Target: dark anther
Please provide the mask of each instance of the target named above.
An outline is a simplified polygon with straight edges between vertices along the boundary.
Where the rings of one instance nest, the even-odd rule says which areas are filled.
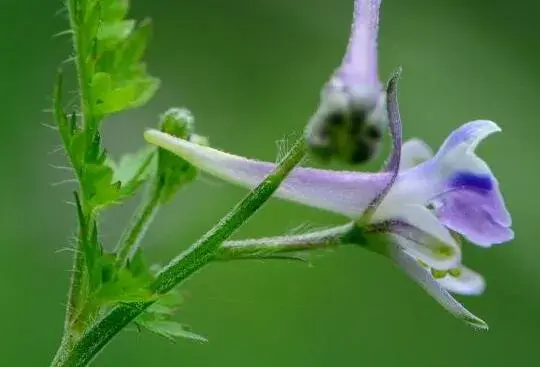
[[[356,109],[351,112],[351,120],[353,124],[354,125],[358,126],[362,126],[365,123],[366,119],[366,113],[364,110],[358,109]]]
[[[374,126],[367,126],[366,129],[366,136],[371,139],[377,140],[382,138],[382,135],[381,130]]]
[[[356,137],[360,135],[362,131],[365,124],[366,113],[362,110],[353,110],[350,115],[351,121],[350,132],[352,137]]]
[[[326,117],[326,122],[327,122],[329,126],[333,126],[337,127],[338,126],[342,126],[345,122],[345,117],[343,113],[339,112],[333,112]]]
[[[371,157],[371,150],[367,143],[362,141],[358,141],[360,142],[357,142],[352,152],[350,159],[351,159],[350,163],[354,164],[358,164],[363,163],[370,159]]]

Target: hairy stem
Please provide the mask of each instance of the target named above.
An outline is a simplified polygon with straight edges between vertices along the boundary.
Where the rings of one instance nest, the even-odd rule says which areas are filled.
[[[147,229],[153,220],[158,210],[162,191],[162,187],[156,185],[156,187],[151,187],[143,199],[140,206],[136,211],[130,221],[130,225],[123,233],[117,246],[116,253],[116,264],[118,268],[124,267],[134,253],[135,253],[139,246],[141,241],[145,234]]]
[[[287,155],[267,178],[252,191],[209,231],[187,250],[171,261],[158,275],[150,287],[156,294],[164,294],[181,283],[194,273],[214,259],[221,244],[228,238],[258,210],[271,196],[290,172],[305,157],[305,145],[303,139],[299,139]],[[110,340],[153,303],[151,302],[141,303],[122,304],[115,307],[85,333],[72,347],[59,351],[52,363],[54,367],[75,366],[85,366],[107,345]]]
[[[82,303],[81,296],[82,298],[86,259],[84,257],[84,247],[88,240],[85,236],[89,233],[85,229],[92,228],[92,209],[86,205],[85,195],[83,191],[83,185],[80,186],[81,209],[79,215],[81,220],[78,238],[71,275],[70,286],[68,296],[68,305],[66,310],[65,327],[62,344],[70,345],[77,336],[79,327],[76,324],[77,316]],[[80,104],[82,107],[81,115],[82,127],[86,131],[90,141],[88,144],[92,141],[95,129],[95,117],[91,107],[92,106],[91,99],[89,95],[90,81],[90,74],[87,68],[87,60],[88,56],[85,51],[88,48],[83,43],[83,38],[81,34],[80,21],[81,15],[78,6],[78,0],[67,0],[67,7],[73,40],[76,71],[78,79]],[[80,176],[80,167],[77,167],[71,156],[71,158],[75,173]]]
[[[353,223],[352,223],[324,230],[297,235],[289,236],[281,236],[235,241],[227,241],[223,243],[216,255],[216,259],[221,260],[248,259],[272,258],[287,254],[303,251],[309,251],[319,249],[336,247],[340,245],[348,244],[346,235],[356,229]]]
[[[92,71],[88,69],[88,62],[89,56],[86,51],[91,49],[91,45],[85,44],[84,39],[83,30],[81,26],[83,15],[79,8],[79,0],[67,0],[67,8],[69,16],[70,27],[72,30],[72,41],[74,49],[74,60],[77,74],[79,89],[79,94],[82,112],[81,116],[83,129],[87,132],[87,136],[89,140],[87,144],[91,144],[95,134],[97,125],[97,118],[93,110],[93,105],[90,92]]]

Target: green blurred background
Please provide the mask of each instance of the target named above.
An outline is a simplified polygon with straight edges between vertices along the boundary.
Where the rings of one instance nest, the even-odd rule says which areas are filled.
[[[480,0],[472,1],[384,0],[382,12],[380,43],[381,76],[384,80],[398,64],[404,68],[400,97],[406,137],[421,136],[436,148],[455,127],[471,119],[488,118],[500,123],[504,132],[489,139],[479,150],[499,179],[514,220],[515,242],[488,250],[468,246],[465,251],[466,264],[482,272],[488,281],[487,293],[479,298],[459,298],[490,324],[490,332],[476,332],[455,319],[389,263],[365,251],[354,248],[319,254],[313,258],[313,266],[284,262],[242,262],[210,265],[183,286],[187,301],[177,317],[211,340],[205,344],[181,340],[175,344],[131,328],[113,341],[93,364],[99,366],[509,366],[535,365],[540,339],[540,273],[537,237],[539,200],[534,189],[540,177],[538,166],[538,96],[540,52],[540,3],[535,0],[514,1],[511,9],[506,1]],[[170,106],[187,106],[195,113],[198,132],[211,138],[212,145],[236,153],[273,161],[276,155],[276,141],[301,130],[317,104],[319,89],[343,55],[351,17],[352,0],[261,0],[153,1],[133,0],[132,16],[139,19],[150,15],[155,21],[155,35],[146,59],[151,73],[163,79],[163,87],[147,107],[111,118],[105,125],[105,143],[116,156],[142,146],[142,129],[156,124],[157,116]],[[0,72],[4,143],[0,145],[2,166],[0,271],[1,301],[0,364],[8,366],[47,366],[55,351],[61,334],[71,254],[63,251],[74,231],[73,208],[63,202],[70,200],[70,185],[51,186],[68,175],[49,166],[64,163],[61,153],[53,153],[60,142],[54,132],[39,125],[51,122],[51,116],[42,110],[49,107],[55,68],[70,52],[69,39],[50,37],[66,28],[65,16],[54,14],[61,6],[60,1],[27,1],[1,0],[0,25]],[[244,190],[204,177],[178,194],[160,213],[144,244],[153,261],[164,261],[189,245],[245,194]],[[278,234],[306,224],[313,227],[343,222],[339,217],[276,200],[272,201],[243,228],[236,238]],[[108,213],[103,226],[104,241],[111,247],[137,201]]]

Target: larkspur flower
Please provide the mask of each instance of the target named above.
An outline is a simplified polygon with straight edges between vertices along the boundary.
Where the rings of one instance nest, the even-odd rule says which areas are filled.
[[[388,121],[386,110],[386,94],[378,77],[377,60],[377,37],[381,0],[355,0],[351,33],[346,53],[341,64],[335,71],[321,92],[319,106],[306,127],[305,134],[307,143],[313,153],[319,157],[327,159],[333,158],[350,163],[362,163],[376,156],[383,136],[383,132],[387,129]]]
[[[313,148],[320,143],[330,149],[327,153],[349,161],[363,161],[357,151],[364,149],[370,128],[389,129],[393,138],[393,149],[385,167],[381,172],[334,171],[303,167],[296,167],[283,182],[274,195],[280,198],[343,215],[353,220],[354,225],[342,227],[360,229],[363,247],[389,257],[451,313],[478,328],[487,328],[486,324],[455,300],[449,292],[464,294],[480,294],[486,285],[479,274],[461,265],[461,247],[456,234],[461,234],[471,242],[485,247],[511,240],[513,236],[510,217],[498,187],[498,183],[485,162],[475,155],[474,151],[479,142],[489,135],[500,130],[494,122],[483,120],[469,122],[451,133],[434,157],[427,146],[419,140],[410,140],[402,146],[402,128],[397,101],[397,74],[390,80],[387,90],[383,91],[377,77],[376,38],[380,1],[356,0],[351,39],[345,59],[321,94],[321,105],[306,128],[306,142]],[[149,130],[144,134],[147,141],[176,154],[200,169],[224,180],[250,188],[257,186],[275,167],[274,163],[253,160],[189,142],[155,130]],[[295,236],[282,236],[274,239],[294,246]],[[318,233],[298,237],[299,241],[314,240]],[[371,147],[365,157],[374,155]],[[322,231],[321,238],[328,236],[328,231]],[[329,132],[328,127],[337,129]]]
[[[401,159],[404,166],[397,174],[386,193],[374,208],[373,204],[387,187],[392,172],[367,173],[352,171],[334,171],[303,167],[295,168],[276,192],[276,197],[341,214],[356,221],[387,239],[387,254],[451,312],[471,323],[481,327],[485,324],[465,309],[446,292],[444,288],[456,293],[467,294],[481,293],[484,287],[483,279],[475,272],[461,266],[461,249],[452,232],[460,233],[473,243],[484,246],[505,242],[513,239],[510,216],[506,209],[495,178],[486,163],[473,152],[479,142],[492,133],[501,130],[491,121],[479,120],[465,124],[450,134],[436,155],[415,166],[410,163],[420,155],[418,141],[409,141],[403,146]],[[230,154],[208,147],[197,145],[153,129],[145,133],[146,140],[178,155],[204,171],[227,181],[251,188],[260,183],[275,167],[274,163],[258,161]],[[361,218],[369,212],[369,222],[362,223]],[[439,278],[436,272],[442,272],[445,277]]]

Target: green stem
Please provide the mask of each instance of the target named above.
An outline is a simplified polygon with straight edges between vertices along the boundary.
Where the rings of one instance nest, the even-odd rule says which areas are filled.
[[[82,206],[82,210],[79,214],[83,213],[79,230],[79,237],[77,243],[71,275],[70,284],[68,295],[68,305],[66,310],[65,323],[65,329],[61,344],[70,346],[77,335],[75,321],[80,308],[86,261],[84,257],[84,247],[88,240],[86,236],[88,232],[84,230],[92,227],[92,210],[87,206],[82,186],[80,186]],[[70,26],[72,30],[76,69],[79,87],[79,96],[82,109],[82,121],[83,129],[86,129],[90,142],[95,134],[94,122],[95,118],[91,107],[92,105],[89,93],[90,84],[89,79],[89,72],[87,69],[87,62],[88,56],[85,51],[85,47],[81,33],[80,24],[81,15],[78,9],[78,0],[68,0],[67,7],[69,16]],[[75,172],[80,179],[80,168],[71,156],[70,158]],[[60,98],[60,91],[58,91],[58,98]]]
[[[87,133],[87,144],[91,144],[95,136],[97,123],[95,114],[93,110],[93,104],[90,91],[91,85],[90,75],[92,75],[91,70],[88,70],[89,55],[86,51],[91,49],[91,45],[86,45],[84,36],[81,27],[82,20],[85,15],[80,10],[78,5],[81,0],[67,0],[67,8],[69,16],[70,28],[73,30],[72,37],[74,49],[75,63],[79,88],[79,94],[82,112],[82,124],[83,128]]]
[[[139,209],[135,211],[128,228],[123,233],[119,242],[118,243],[116,253],[116,264],[118,268],[125,266],[127,262],[139,247],[140,243],[159,208],[160,201],[162,190],[162,186],[152,186],[149,190],[142,202]]]
[[[85,260],[83,255],[81,233],[79,229],[79,237],[77,240],[78,244],[75,252],[68,294],[68,304],[66,308],[66,312],[64,326],[64,333],[62,339],[62,344],[71,344],[75,336],[73,332],[74,321],[76,320],[77,312],[81,307],[80,297],[82,290],[82,285],[83,277],[81,273],[84,268]]]
[[[288,254],[303,251],[309,251],[318,249],[335,247],[346,244],[346,235],[356,228],[352,222],[348,224],[324,230],[297,235],[289,236],[281,236],[235,241],[225,241],[216,255],[217,260],[252,259],[273,258]]]
[[[299,139],[287,155],[267,178],[252,191],[209,231],[187,250],[175,258],[160,272],[150,288],[158,294],[163,294],[175,287],[213,260],[221,244],[228,238],[258,210],[271,196],[290,172],[305,156],[305,145],[303,139]],[[53,367],[76,366],[85,366],[102,350],[112,338],[146,309],[153,302],[141,303],[122,304],[115,307],[93,326],[77,341],[73,347],[59,351],[52,363]]]

